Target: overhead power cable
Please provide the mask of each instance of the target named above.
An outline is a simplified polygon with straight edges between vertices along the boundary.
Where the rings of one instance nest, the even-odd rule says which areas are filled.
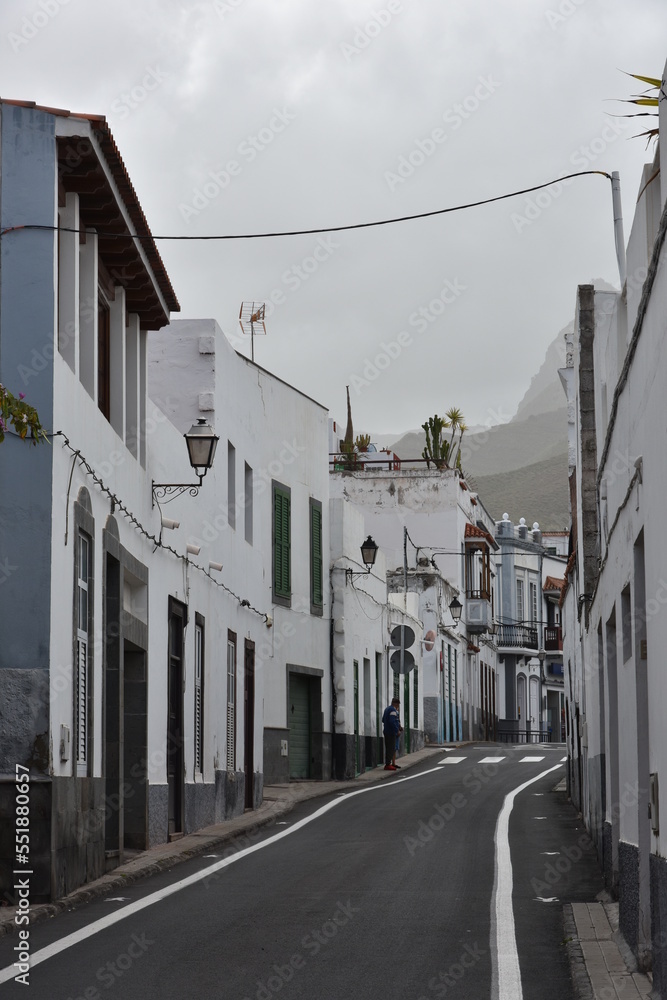
[[[110,238],[162,241],[166,240],[181,241],[247,240],[320,234],[355,230],[395,224],[456,212],[531,193],[579,176],[596,175],[605,177],[611,182],[612,176],[603,170],[587,170],[561,176],[541,184],[474,202],[405,216],[369,222],[298,230],[239,234],[154,236],[150,234],[136,234],[98,231],[98,235]],[[31,224],[9,227],[0,232],[0,237],[12,231],[24,229],[37,230],[53,230],[76,233],[86,231],[74,228]]]

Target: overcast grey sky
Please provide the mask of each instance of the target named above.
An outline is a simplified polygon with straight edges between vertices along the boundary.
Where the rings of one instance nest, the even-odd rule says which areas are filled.
[[[106,116],[154,235],[200,235],[310,229],[413,214],[489,198],[587,168],[620,171],[627,239],[643,163],[653,157],[644,140],[628,138],[642,126],[610,116],[628,109],[615,102],[642,87],[619,70],[659,77],[667,57],[667,4],[662,0],[276,0],[113,0],[5,0],[0,7],[0,96]],[[594,175],[536,194],[426,220],[339,234],[250,241],[158,243],[185,317],[214,317],[228,336],[236,337],[241,300],[267,301],[267,336],[255,342],[256,361],[329,407],[333,416],[345,420],[345,386],[350,383],[355,432],[398,432],[419,426],[428,416],[457,404],[469,425],[509,418],[555,335],[572,317],[577,284],[599,276],[618,286],[609,181]],[[250,355],[249,338],[238,347]]]

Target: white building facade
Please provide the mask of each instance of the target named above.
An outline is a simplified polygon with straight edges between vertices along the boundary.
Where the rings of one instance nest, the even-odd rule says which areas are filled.
[[[9,572],[0,601],[0,811],[13,814],[16,767],[31,775],[31,901],[58,898],[116,866],[128,855],[258,806],[265,781],[287,781],[292,777],[330,777],[332,760],[327,415],[320,405],[234,352],[213,321],[167,325],[178,303],[106,121],[13,102],[0,102],[0,295],[0,382],[35,406],[51,442],[33,449],[9,432],[0,448],[0,559]],[[201,418],[213,425],[219,439],[213,465],[201,482],[189,464],[183,433]],[[0,861],[0,893],[11,903],[12,865]]]
[[[660,101],[660,142],[653,162],[645,167],[627,252],[627,273],[621,294],[597,291],[591,284],[578,289],[574,336],[563,375],[570,410],[573,543],[563,607],[570,792],[597,847],[609,889],[618,896],[620,929],[644,968],[652,967],[654,996],[667,997],[667,960],[665,950],[667,919],[667,826],[660,822],[660,787],[667,773],[667,736],[662,715],[667,693],[662,651],[667,641],[667,583],[663,501],[667,484],[664,437],[667,366],[664,349],[667,308],[667,267],[665,261],[667,178],[660,171],[660,160],[667,158],[666,102]]]
[[[375,468],[371,464],[361,471],[332,471],[330,492],[363,513],[365,533],[372,536],[386,557],[390,594],[411,593],[418,595],[417,615],[423,626],[422,634],[416,637],[423,647],[423,675],[417,698],[423,705],[423,728],[414,735],[415,746],[426,740],[437,743],[445,739],[484,739],[494,732],[499,689],[496,648],[489,632],[494,616],[495,582],[493,522],[457,470],[410,470]],[[455,632],[448,604],[457,595],[463,607],[461,623]]]

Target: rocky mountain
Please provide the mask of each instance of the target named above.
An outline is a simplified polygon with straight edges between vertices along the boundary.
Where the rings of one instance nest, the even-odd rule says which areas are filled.
[[[564,393],[557,370],[565,364],[564,336],[567,327],[560,331],[548,348],[543,362],[510,421],[464,436],[462,448],[462,465],[466,476],[491,515],[499,520],[506,511],[515,523],[523,516],[529,524],[537,520],[543,530],[564,530],[569,524],[567,441],[567,412]],[[424,431],[411,431],[390,445],[403,460],[421,456],[425,443]]]

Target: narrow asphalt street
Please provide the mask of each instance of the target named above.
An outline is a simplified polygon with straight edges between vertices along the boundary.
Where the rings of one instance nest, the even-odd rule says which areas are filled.
[[[36,1000],[199,998],[206,1000],[266,1000],[272,996],[341,1000],[361,997],[397,1000],[450,996],[468,1000],[518,1000],[519,996],[564,1000],[574,996],[563,932],[562,903],[593,900],[603,884],[591,847],[563,791],[553,791],[563,777],[562,747],[517,748],[485,746],[445,750],[391,780],[300,804],[278,824],[266,828],[240,849],[199,857],[30,929],[30,996]],[[0,939],[0,969],[11,972],[16,936]],[[497,820],[504,803],[508,821],[508,870]],[[26,995],[6,972],[2,988],[3,998]],[[505,796],[528,782],[516,795],[509,814]],[[512,939],[521,979],[513,980]],[[508,873],[513,906],[506,895]]]

